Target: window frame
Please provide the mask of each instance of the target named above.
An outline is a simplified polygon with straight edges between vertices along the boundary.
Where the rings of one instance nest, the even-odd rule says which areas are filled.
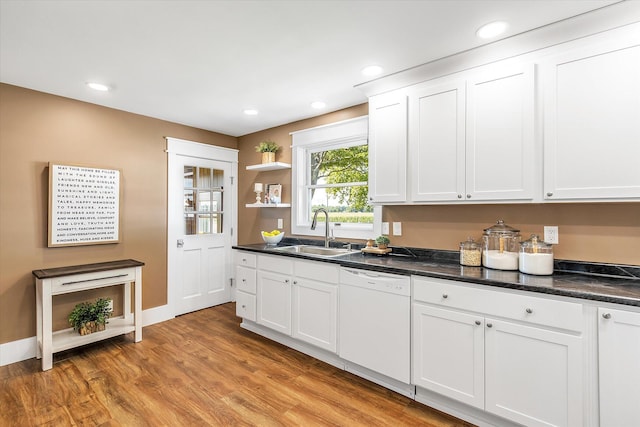
[[[310,171],[308,165],[308,161],[312,152],[322,151],[368,144],[368,116],[362,116],[356,118],[294,132],[292,132],[292,196],[291,219],[291,233],[295,235],[324,237],[325,231],[324,226],[317,227],[315,231],[310,229],[311,221],[308,214],[310,210],[307,189],[310,182]],[[373,224],[337,223],[332,223],[331,229],[334,237],[339,238],[367,239],[375,237],[381,230],[381,206],[373,206]]]

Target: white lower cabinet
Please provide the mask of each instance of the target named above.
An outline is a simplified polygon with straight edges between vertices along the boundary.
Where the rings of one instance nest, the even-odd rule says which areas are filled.
[[[416,385],[515,422],[530,426],[582,426],[582,305],[485,289],[445,280],[414,277],[413,330],[413,381]]]
[[[239,251],[235,253],[236,275],[236,316],[253,321],[256,321],[256,269],[257,255]]]
[[[484,409],[484,338],[483,317],[420,304],[413,304],[413,383],[470,405]]]
[[[582,426],[582,346],[580,337],[536,327],[526,326],[505,321],[485,318],[485,410],[528,426]]]
[[[598,339],[600,403],[600,426],[605,427],[628,426],[640,426],[640,313],[600,307],[598,311]]]
[[[338,267],[334,265],[301,261],[295,261],[295,277],[293,283],[293,328],[292,333],[293,337],[332,352],[337,352]]]
[[[257,308],[256,323],[334,353],[337,351],[337,336],[338,266],[326,263],[296,260],[279,257],[265,256],[259,255],[258,260],[257,283]]]

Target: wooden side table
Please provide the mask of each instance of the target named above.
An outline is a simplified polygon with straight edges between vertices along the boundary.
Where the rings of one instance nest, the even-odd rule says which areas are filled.
[[[42,371],[52,369],[53,353],[57,352],[127,333],[134,332],[134,339],[136,343],[142,340],[142,267],[145,263],[129,259],[107,262],[36,270],[32,272],[36,279],[37,333],[37,358],[42,359]],[[124,286],[123,316],[109,319],[106,330],[86,335],[79,335],[73,328],[52,332],[52,296],[110,286],[120,284]],[[134,312],[131,313],[131,283],[134,283]]]

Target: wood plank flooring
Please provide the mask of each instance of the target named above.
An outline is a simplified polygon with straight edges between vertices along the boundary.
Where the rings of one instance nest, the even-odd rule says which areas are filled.
[[[33,359],[0,367],[0,426],[348,426],[471,426],[391,391],[240,328],[233,302],[182,316],[172,320],[144,328],[142,342],[134,343],[131,334],[54,355],[54,369],[44,372],[40,371],[40,360]]]

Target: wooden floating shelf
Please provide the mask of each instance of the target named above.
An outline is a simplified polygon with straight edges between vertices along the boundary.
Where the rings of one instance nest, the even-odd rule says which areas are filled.
[[[279,204],[273,203],[268,203],[270,204],[264,203],[254,203],[252,204],[246,204],[245,207],[250,208],[282,208],[291,207],[291,203],[277,203]]]
[[[286,169],[291,169],[291,164],[278,162],[271,162],[273,163],[268,163],[253,165],[246,166],[246,170],[265,171],[279,170]]]

